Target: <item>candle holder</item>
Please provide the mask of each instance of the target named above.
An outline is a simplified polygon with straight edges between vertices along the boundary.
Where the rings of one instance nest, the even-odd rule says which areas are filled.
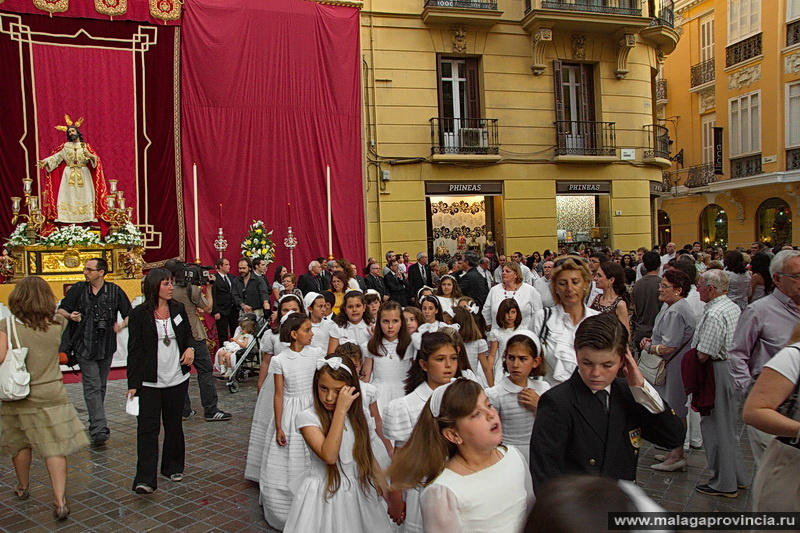
[[[298,241],[294,235],[291,226],[288,226],[287,236],[284,240],[284,246],[289,250],[290,254],[290,271],[294,273],[293,250],[298,246]]]
[[[13,215],[11,221],[12,225],[16,225],[22,219],[26,222],[26,235],[30,241],[35,241],[37,235],[39,231],[44,225],[46,220],[41,210],[38,196],[32,194],[32,178],[23,178],[24,205],[27,207],[28,213],[21,213],[22,207],[23,197],[11,197]]]
[[[227,240],[224,238],[223,227],[218,227],[218,233],[217,237],[214,242],[214,248],[218,251],[220,259],[222,258],[224,252],[226,251],[228,244]]]
[[[118,180],[114,179],[109,179],[109,187],[110,185],[109,195],[114,195],[118,192],[117,188]]]
[[[123,191],[117,189],[118,180],[108,180],[110,185],[110,190],[105,199],[107,211],[99,217],[110,224],[109,232],[112,234],[116,233],[120,228],[132,220],[132,207],[126,207],[125,195]]]

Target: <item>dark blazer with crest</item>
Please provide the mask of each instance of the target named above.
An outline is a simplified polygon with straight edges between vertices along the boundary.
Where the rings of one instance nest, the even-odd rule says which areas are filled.
[[[530,456],[530,468],[535,491],[550,479],[565,475],[596,475],[625,480],[635,481],[639,450],[642,438],[671,450],[684,444],[685,430],[680,420],[664,401],[665,411],[655,415],[636,403],[626,379],[618,378],[612,383],[607,416],[602,404],[584,383],[577,369],[569,380],[549,390],[540,398],[531,439]]]
[[[137,389],[137,395],[142,386],[142,382],[156,382],[158,371],[158,338],[154,314],[143,304],[133,309],[129,316],[129,336],[127,366],[128,389]],[[188,317],[184,305],[174,300],[168,302],[172,326],[177,339],[179,357],[188,348],[193,346],[193,339]],[[186,375],[190,370],[190,366],[181,365],[182,372]]]

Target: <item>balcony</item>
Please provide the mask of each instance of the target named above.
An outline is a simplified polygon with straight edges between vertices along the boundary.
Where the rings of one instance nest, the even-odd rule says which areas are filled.
[[[758,175],[762,173],[762,165],[761,154],[745,157],[735,159],[731,159],[731,179],[747,177]]]
[[[787,34],[786,47],[791,46],[800,43],[800,20],[787,24]]]
[[[463,160],[472,161],[481,160],[492,161],[499,160],[498,120],[481,118],[455,118],[439,117],[430,119],[431,125],[432,152],[434,161],[456,161]]]
[[[726,48],[726,68],[748,60],[755,57],[762,55],[762,34],[760,33],[751,37],[735,43]]]
[[[791,149],[786,151],[786,170],[796,170],[800,169],[800,149]]]
[[[672,163],[670,159],[670,149],[671,143],[668,129],[660,125],[646,125],[644,127],[647,138],[646,148],[644,152],[643,162],[647,164],[652,164],[665,169],[670,167]]]
[[[497,1],[457,0],[426,0],[422,15],[423,21],[427,24],[442,24],[447,25],[460,24],[488,29],[495,25],[504,13],[498,10]]]
[[[532,34],[541,27],[569,30],[584,30],[588,27],[592,27],[596,31],[611,34],[621,30],[635,33],[639,30],[646,28],[650,23],[650,19],[642,14],[642,0],[525,0],[525,15],[522,22],[523,28]]]
[[[691,67],[691,88],[699,87],[712,82],[715,80],[715,59],[711,58]]]
[[[661,4],[659,8],[657,8],[655,13],[651,13],[652,20],[651,22],[651,26],[666,26],[670,28],[674,28],[674,23],[675,19],[674,12],[674,4],[673,0],[661,0]]]
[[[667,80],[663,79],[656,79],[656,98],[657,104],[664,104],[668,103]]]
[[[660,5],[652,8],[649,14],[650,20],[649,27],[642,30],[641,36],[655,43],[666,54],[672,53],[680,40],[680,36],[674,28],[675,24],[674,5],[673,0],[660,0]]]
[[[579,121],[556,121],[556,151],[556,162],[591,163],[613,162],[617,160],[616,146],[615,122]]]
[[[688,175],[686,180],[684,186],[688,188],[695,188],[705,186],[715,182],[716,180],[713,163],[706,163],[704,164],[692,166],[688,168]]]

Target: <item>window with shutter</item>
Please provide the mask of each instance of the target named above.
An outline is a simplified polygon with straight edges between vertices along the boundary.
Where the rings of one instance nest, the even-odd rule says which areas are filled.
[[[473,148],[485,147],[488,141],[485,123],[481,116],[480,99],[479,66],[477,58],[462,58],[440,57],[437,66],[439,81],[439,144],[448,152],[457,153],[466,147]]]
[[[556,109],[556,123],[558,147],[562,153],[581,154],[588,150],[596,147],[598,137],[597,126],[595,119],[593,81],[593,64],[568,64],[555,59],[554,64],[554,89]]]

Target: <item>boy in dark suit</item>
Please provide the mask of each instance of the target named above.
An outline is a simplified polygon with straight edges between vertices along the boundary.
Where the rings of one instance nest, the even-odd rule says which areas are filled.
[[[639,449],[643,439],[669,449],[681,446],[686,432],[681,421],[661,398],[652,386],[645,381],[628,348],[628,331],[612,313],[588,317],[577,329],[574,346],[579,366],[570,379],[546,392],[540,399],[531,440],[530,467],[535,491],[551,478],[567,475],[588,474],[635,481]],[[626,378],[616,377],[621,368]]]

